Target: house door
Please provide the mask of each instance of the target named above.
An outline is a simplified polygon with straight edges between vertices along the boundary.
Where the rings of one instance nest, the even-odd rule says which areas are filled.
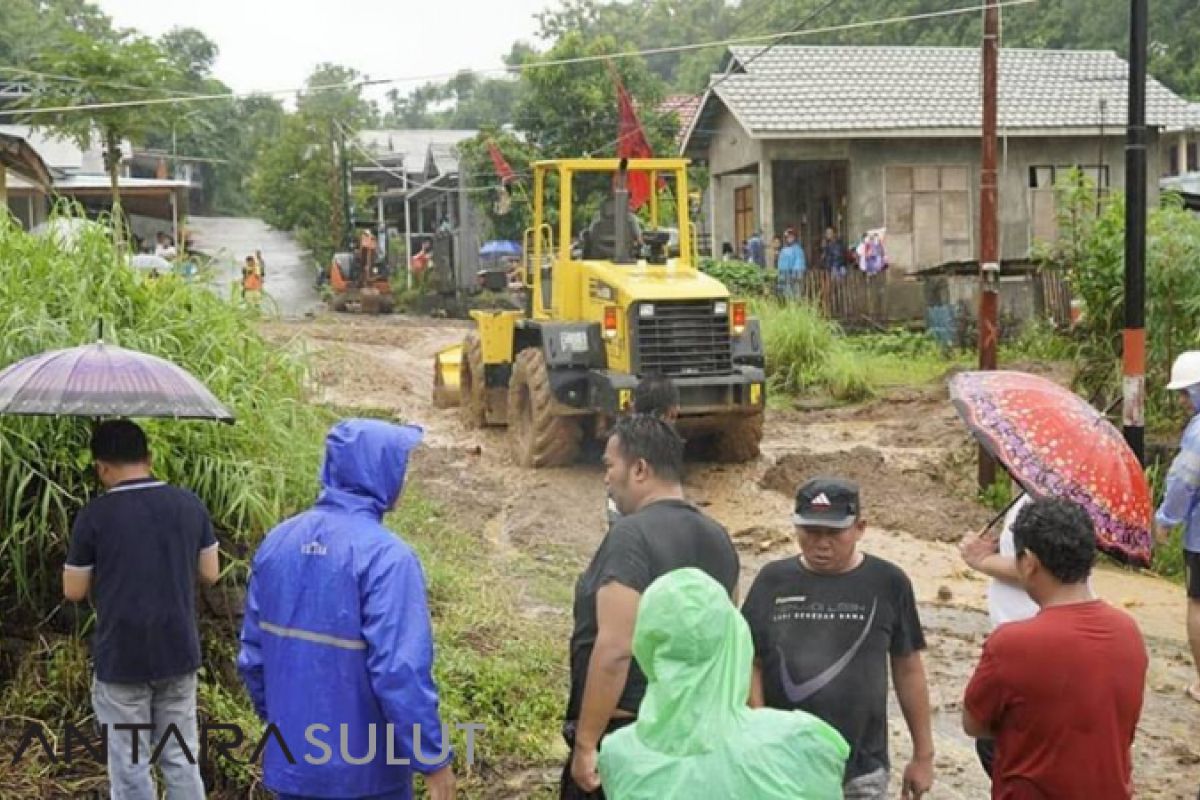
[[[755,213],[754,186],[746,186],[735,189],[734,194],[735,215],[734,220],[735,225],[733,246],[736,254],[741,258],[741,245],[750,238],[757,228],[757,221]]]

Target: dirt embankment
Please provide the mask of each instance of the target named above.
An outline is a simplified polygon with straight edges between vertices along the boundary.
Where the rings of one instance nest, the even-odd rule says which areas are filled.
[[[815,476],[833,476],[853,480],[863,488],[863,513],[870,524],[892,531],[903,531],[923,539],[947,542],[957,542],[966,530],[982,528],[991,516],[976,503],[959,498],[931,480],[929,476],[911,472],[891,465],[880,450],[860,446],[839,454],[793,454],[782,457],[767,471],[762,480],[762,487],[791,497],[799,485]]]

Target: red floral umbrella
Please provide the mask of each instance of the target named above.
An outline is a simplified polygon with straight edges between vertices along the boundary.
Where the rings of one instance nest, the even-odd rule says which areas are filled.
[[[1046,379],[1019,371],[962,372],[951,379],[950,394],[957,411],[985,448],[1005,466],[1016,481],[1034,498],[1059,497],[1077,502],[1088,511],[1093,521],[1100,549],[1123,560],[1144,566],[1151,560],[1151,501],[1149,487],[1140,463],[1119,432],[1098,411],[1074,393]]]

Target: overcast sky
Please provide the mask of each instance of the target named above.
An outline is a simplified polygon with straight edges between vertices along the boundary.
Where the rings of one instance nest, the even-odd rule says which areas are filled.
[[[535,13],[558,4],[556,0],[269,0],[95,0],[119,27],[133,27],[155,37],[176,26],[198,28],[220,47],[215,75],[237,91],[292,89],[301,85],[317,64],[327,61],[352,67],[374,78],[410,77],[453,72],[462,68],[497,68],[515,40],[523,39],[537,46]],[[416,84],[398,84],[405,93]]]

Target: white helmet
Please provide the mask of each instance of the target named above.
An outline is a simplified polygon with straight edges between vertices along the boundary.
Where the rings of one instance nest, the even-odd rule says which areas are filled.
[[[1171,380],[1167,387],[1170,390],[1183,390],[1200,383],[1200,351],[1187,351],[1178,356],[1173,365],[1171,373]]]

